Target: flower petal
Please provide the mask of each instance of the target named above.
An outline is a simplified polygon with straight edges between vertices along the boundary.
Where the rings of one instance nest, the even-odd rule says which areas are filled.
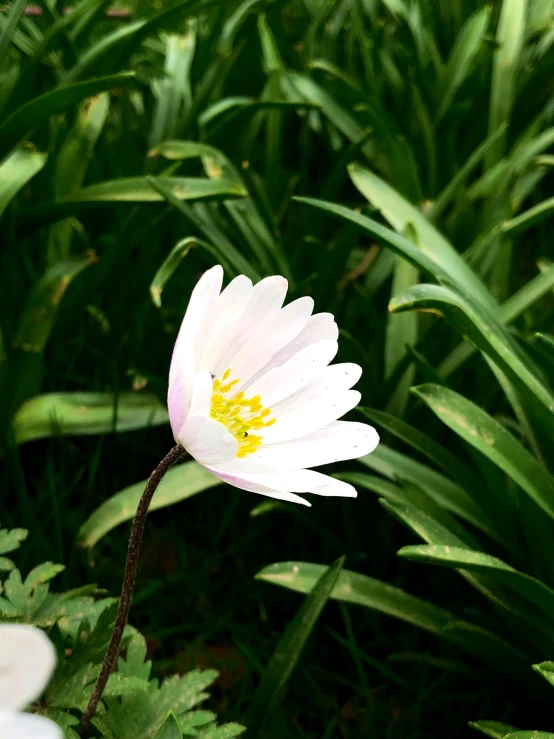
[[[237,488],[267,496],[272,498],[301,504],[310,507],[310,503],[299,496],[289,492],[274,489],[257,480],[255,476],[246,474],[236,474],[218,469],[207,467],[211,472],[223,481]],[[258,477],[263,481],[263,474]]]
[[[304,405],[317,400],[324,402],[328,399],[332,399],[350,389],[359,380],[362,371],[360,366],[353,363],[341,363],[325,367],[309,382],[296,392],[284,398],[280,402],[272,404],[272,413],[277,417],[298,409]]]
[[[272,316],[257,329],[230,362],[231,378],[241,380],[234,390],[238,392],[247,381],[269,362],[274,355],[300,332],[305,325],[313,309],[313,299],[305,296],[289,304]]]
[[[253,286],[250,299],[242,316],[237,322],[236,326],[231,327],[227,339],[223,342],[217,363],[212,372],[218,377],[228,368],[232,359],[248,340],[252,334],[261,325],[280,310],[285,298],[288,284],[285,278],[276,275],[265,278]]]
[[[201,329],[196,338],[196,369],[204,368],[213,372],[221,353],[221,348],[226,342],[229,332],[233,330],[234,324],[242,317],[251,298],[253,289],[251,280],[243,275],[239,275],[231,281],[208,310],[204,318]]]
[[[277,471],[250,476],[250,480],[282,492],[301,493],[311,493],[326,496],[349,497],[357,497],[357,490],[350,484],[313,470],[301,469],[282,472]]]
[[[0,713],[0,737],[8,739],[62,739],[63,734],[61,728],[53,721],[43,716],[35,715],[31,714],[2,711]]]
[[[245,388],[250,396],[260,395],[264,406],[273,408],[274,404],[294,394],[320,374],[334,358],[338,349],[338,343],[333,340],[324,340],[311,345],[300,351],[279,367],[274,367],[261,375],[252,383],[246,383]]]
[[[263,430],[263,445],[269,445],[290,440],[298,439],[313,433],[327,426],[332,422],[344,415],[358,404],[362,395],[356,390],[348,390],[341,393],[328,396],[313,396],[309,402],[300,402],[290,411],[281,415],[276,414],[276,423],[272,426]]]
[[[0,628],[0,709],[9,711],[23,708],[41,695],[56,664],[56,654],[52,644],[44,632],[34,626],[19,624],[2,624]]]
[[[312,493],[324,496],[357,497],[357,492],[352,485],[312,470],[292,470],[283,472],[255,462],[251,462],[247,459],[236,459],[217,468],[209,468],[212,473],[235,487],[281,499],[299,501],[289,496],[295,493]],[[300,499],[303,504],[307,503],[304,499]]]
[[[235,457],[238,449],[238,443],[234,436],[219,422],[205,415],[191,415],[187,419],[180,432],[177,440],[195,460],[206,466],[222,464]]]
[[[337,342],[338,336],[338,328],[331,313],[321,313],[309,317],[305,325],[296,337],[274,354],[268,362],[248,381],[247,386],[255,383],[267,373],[278,367],[282,367],[300,353],[306,352],[307,348],[322,342]]]
[[[209,416],[210,412],[213,389],[213,380],[210,372],[206,369],[202,369],[195,373],[192,382],[192,395],[190,409],[190,415],[200,415]]]
[[[375,429],[369,425],[355,422],[334,421],[326,427],[312,434],[295,440],[261,446],[251,457],[251,461],[259,462],[281,470],[291,470],[318,466],[344,460],[357,458],[368,454],[374,450],[379,441],[379,437]]]
[[[202,276],[193,290],[175,345],[170,366],[169,379],[168,406],[170,421],[173,433],[176,439],[188,413],[192,394],[192,378],[195,367],[194,344],[203,319],[211,305],[215,302],[220,293],[223,277],[223,270],[220,265],[216,265]]]

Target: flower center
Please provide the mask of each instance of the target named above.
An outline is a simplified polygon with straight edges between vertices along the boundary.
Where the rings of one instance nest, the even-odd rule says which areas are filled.
[[[269,418],[271,411],[262,405],[260,394],[247,399],[242,391],[232,395],[232,388],[239,383],[238,379],[229,381],[231,370],[227,369],[220,379],[214,380],[210,412],[210,417],[223,424],[239,443],[237,457],[241,458],[256,451],[261,444],[263,437],[255,432],[274,424],[276,419]]]

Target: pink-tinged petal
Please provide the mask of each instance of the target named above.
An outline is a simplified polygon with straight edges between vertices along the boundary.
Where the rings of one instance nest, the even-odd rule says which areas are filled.
[[[234,356],[229,365],[231,372],[231,378],[241,380],[234,390],[239,391],[243,385],[261,369],[278,351],[298,334],[305,325],[313,309],[313,299],[306,296],[292,302],[272,316],[255,331],[239,352]]]
[[[303,469],[301,470],[294,470],[281,473],[282,477],[282,483],[288,491],[297,492],[310,493],[328,497],[349,497],[353,498],[357,497],[357,491],[352,485],[343,481],[329,476],[313,470]]]
[[[308,383],[303,386],[299,391],[289,395],[279,402],[273,403],[271,409],[274,416],[279,417],[284,414],[298,409],[305,404],[318,400],[325,401],[348,390],[357,383],[360,378],[362,371],[359,365],[352,363],[340,363],[325,367]]]
[[[332,314],[328,313],[319,313],[309,317],[302,331],[273,357],[266,370],[273,366],[279,366],[292,357],[298,352],[313,344],[323,341],[338,341],[338,327]]]
[[[193,378],[193,387],[190,410],[190,416],[199,415],[209,416],[210,412],[213,389],[213,378],[208,370],[203,369],[196,372]]]
[[[268,371],[262,370],[251,380],[244,385],[243,389],[248,392],[248,396],[260,395],[264,406],[273,408],[275,404],[294,394],[309,383],[323,371],[336,355],[338,348],[337,342],[333,340],[324,340],[308,346],[293,356],[281,366],[274,367]]]
[[[341,417],[358,405],[362,395],[357,391],[351,389],[347,391],[327,396],[314,397],[308,401],[301,403],[287,413],[276,415],[276,423],[263,431],[263,444],[267,445],[299,439],[326,427],[332,422]]]
[[[188,416],[179,434],[178,441],[194,459],[204,466],[219,465],[234,458],[238,449],[238,443],[235,437],[219,422],[207,416],[202,415]]]
[[[220,265],[216,265],[202,275],[193,291],[174,347],[169,374],[168,406],[170,421],[173,433],[176,440],[188,414],[192,395],[192,379],[195,372],[195,339],[205,315],[220,294],[223,277],[223,270]]]
[[[239,474],[234,474],[218,469],[207,467],[211,472],[223,481],[237,488],[250,492],[260,494],[275,499],[293,502],[310,507],[310,503],[301,497],[292,493],[273,489],[247,476],[242,476]]]
[[[33,626],[18,624],[1,624],[0,629],[0,710],[5,711],[23,709],[42,694],[54,669],[56,662],[56,654],[52,644],[44,632]]]
[[[250,338],[253,333],[272,316],[280,310],[286,295],[288,283],[284,277],[275,275],[266,278],[254,285],[250,299],[242,316],[237,322],[236,326],[232,327],[221,347],[221,352],[216,365],[212,372],[218,377],[228,368],[232,359]]]
[[[61,729],[54,721],[42,716],[23,713],[0,711],[0,737],[7,739],[62,739],[63,735]]]
[[[280,497],[284,500],[291,500],[289,495],[297,493],[311,493],[326,496],[349,497],[357,497],[357,492],[352,485],[312,470],[298,470],[282,471],[251,461],[247,457],[233,460],[223,465],[208,469],[225,482],[239,488],[273,497]],[[304,505],[307,502],[302,498]]]
[[[281,472],[276,470],[258,473],[254,472],[245,475],[252,483],[282,492],[293,493],[311,493],[329,497],[333,496],[340,497],[357,497],[357,491],[352,485],[313,470],[302,469]]]
[[[334,421],[325,428],[307,436],[291,441],[262,446],[252,454],[252,460],[281,470],[289,470],[319,466],[339,461],[358,458],[372,452],[379,442],[379,437],[375,429],[369,425],[355,422]]]
[[[243,315],[251,299],[253,290],[252,281],[243,274],[233,279],[221,293],[208,311],[203,321],[201,329],[196,338],[196,346],[197,368],[204,368],[213,373],[229,335]]]

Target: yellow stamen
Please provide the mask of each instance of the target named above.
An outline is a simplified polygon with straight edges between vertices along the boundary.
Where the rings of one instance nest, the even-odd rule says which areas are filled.
[[[215,420],[223,424],[237,440],[239,445],[237,457],[242,458],[255,452],[263,442],[263,436],[253,432],[274,425],[276,418],[269,418],[271,410],[263,406],[261,396],[257,395],[251,398],[245,398],[243,390],[232,396],[232,388],[239,383],[239,379],[229,380],[231,373],[231,369],[226,369],[219,379],[214,379],[210,415]]]

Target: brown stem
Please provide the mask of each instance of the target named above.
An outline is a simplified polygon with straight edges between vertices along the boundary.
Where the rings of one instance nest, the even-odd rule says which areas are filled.
[[[179,445],[175,445],[151,474],[141,498],[133,522],[129,542],[119,606],[110,642],[103,661],[102,667],[87,707],[81,718],[78,728],[78,732],[81,736],[88,727],[103,693],[119,652],[122,635],[128,619],[134,589],[141,543],[148,511],[153,496],[164,475],[186,451]]]

